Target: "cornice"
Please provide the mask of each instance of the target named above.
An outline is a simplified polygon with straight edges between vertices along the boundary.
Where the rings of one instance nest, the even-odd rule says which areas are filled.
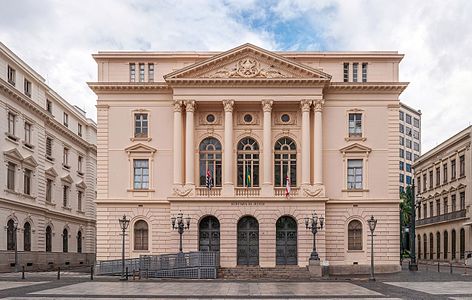
[[[182,87],[238,87],[244,86],[245,87],[254,87],[277,86],[302,87],[324,87],[328,85],[330,79],[310,78],[173,78],[168,80],[169,85],[173,87],[175,86]]]
[[[171,90],[168,84],[164,82],[87,82],[89,88],[97,94],[105,92],[108,93],[118,93],[127,91],[130,92],[137,92],[141,93],[146,92],[168,92]]]
[[[346,93],[357,93],[355,92],[363,93],[368,92],[379,93],[384,93],[401,94],[409,84],[406,82],[356,82],[331,82],[328,88],[328,91]]]

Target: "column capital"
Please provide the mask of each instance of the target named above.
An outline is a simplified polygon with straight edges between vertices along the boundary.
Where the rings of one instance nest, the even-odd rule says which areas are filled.
[[[227,99],[222,101],[223,103],[225,113],[226,112],[231,112],[233,111],[234,101],[234,100]]]
[[[263,101],[262,99],[262,103],[263,111],[266,112],[271,112],[273,103],[273,100],[268,99],[264,99]]]
[[[174,105],[173,103],[174,108],[174,112],[182,112],[182,101],[178,100],[179,101],[174,101]]]
[[[313,101],[314,109],[315,112],[321,112],[325,101],[324,99],[318,99]]]
[[[311,105],[313,101],[312,99],[302,99],[300,103],[301,107],[301,109],[302,111],[309,112],[310,110]]]
[[[185,101],[186,111],[189,112],[194,112],[196,108],[196,102],[193,100],[187,100]]]

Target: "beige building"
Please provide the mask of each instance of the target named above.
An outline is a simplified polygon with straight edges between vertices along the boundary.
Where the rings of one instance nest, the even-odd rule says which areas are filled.
[[[4,45],[0,43],[0,125],[0,130],[3,134],[0,144],[3,166],[0,173],[0,222],[3,232],[0,242],[0,270],[11,270],[10,265],[15,263],[14,253],[15,247],[19,254],[19,265],[26,266],[27,270],[62,265],[93,263],[95,248],[95,210],[96,162],[96,124],[85,116],[85,112],[65,101],[48,86],[43,78]]]
[[[370,262],[370,241],[367,221],[372,214],[378,219],[375,248],[376,265],[383,271],[399,271],[399,190],[398,186],[399,96],[408,84],[399,81],[399,63],[404,56],[395,52],[272,52],[247,44],[225,52],[100,52],[93,55],[98,65],[98,82],[88,83],[98,97],[98,112],[97,259],[103,260],[120,258],[121,240],[118,219],[126,214],[131,221],[126,242],[126,257],[136,257],[142,254],[174,253],[178,251],[179,235],[171,227],[171,218],[180,212],[191,217],[190,229],[184,233],[184,250],[220,250],[222,267],[231,268],[241,265],[257,265],[263,267],[292,264],[306,267],[312,249],[313,235],[305,226],[304,218],[314,212],[325,217],[325,227],[317,233],[317,248],[322,261],[330,262],[331,272],[365,272]],[[206,187],[208,170],[213,184],[211,190]],[[290,194],[286,198],[287,177],[290,182]]]
[[[421,111],[412,108],[403,103],[400,103],[399,119],[400,123],[399,127],[400,137],[399,164],[400,176],[399,178],[400,192],[403,192],[407,186],[411,186],[414,172],[412,167],[416,159],[418,159],[421,154]]]
[[[470,126],[422,155],[414,164],[416,192],[418,204],[416,216],[416,239],[417,255],[420,260],[427,260],[457,262],[463,262],[472,249],[471,244],[470,216],[471,182],[472,175],[470,150],[472,127]]]

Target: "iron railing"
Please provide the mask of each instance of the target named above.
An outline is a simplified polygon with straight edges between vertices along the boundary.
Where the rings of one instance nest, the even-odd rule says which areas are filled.
[[[466,211],[467,210],[464,209],[460,210],[437,216],[421,219],[416,221],[416,226],[420,226],[435,223],[453,220],[466,217]]]

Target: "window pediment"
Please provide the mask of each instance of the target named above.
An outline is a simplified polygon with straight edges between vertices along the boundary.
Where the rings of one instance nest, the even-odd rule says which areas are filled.
[[[47,176],[52,177],[54,178],[58,176],[58,174],[54,168],[52,167],[51,167],[45,170],[46,177]]]
[[[85,183],[84,183],[82,179],[80,182],[76,184],[76,186],[77,188],[85,190],[87,187]]]
[[[4,151],[4,155],[8,158],[20,162],[24,159],[20,152],[15,148],[10,150]]]
[[[73,180],[71,176],[69,175],[67,175],[63,177],[62,176],[61,181],[68,183],[68,184],[72,184],[73,182]]]
[[[353,143],[355,144],[352,144],[340,149],[340,152],[344,155],[349,154],[347,153],[363,154],[367,156],[372,150],[372,149],[366,146],[362,145],[358,143]]]
[[[35,168],[39,165],[38,164],[34,158],[34,157],[30,155],[31,156],[26,157],[23,161],[24,164],[31,167]]]
[[[146,145],[142,143],[137,143],[139,144],[132,145],[124,149],[128,153],[128,155],[137,154],[150,154],[152,155],[158,150],[150,146]]]

